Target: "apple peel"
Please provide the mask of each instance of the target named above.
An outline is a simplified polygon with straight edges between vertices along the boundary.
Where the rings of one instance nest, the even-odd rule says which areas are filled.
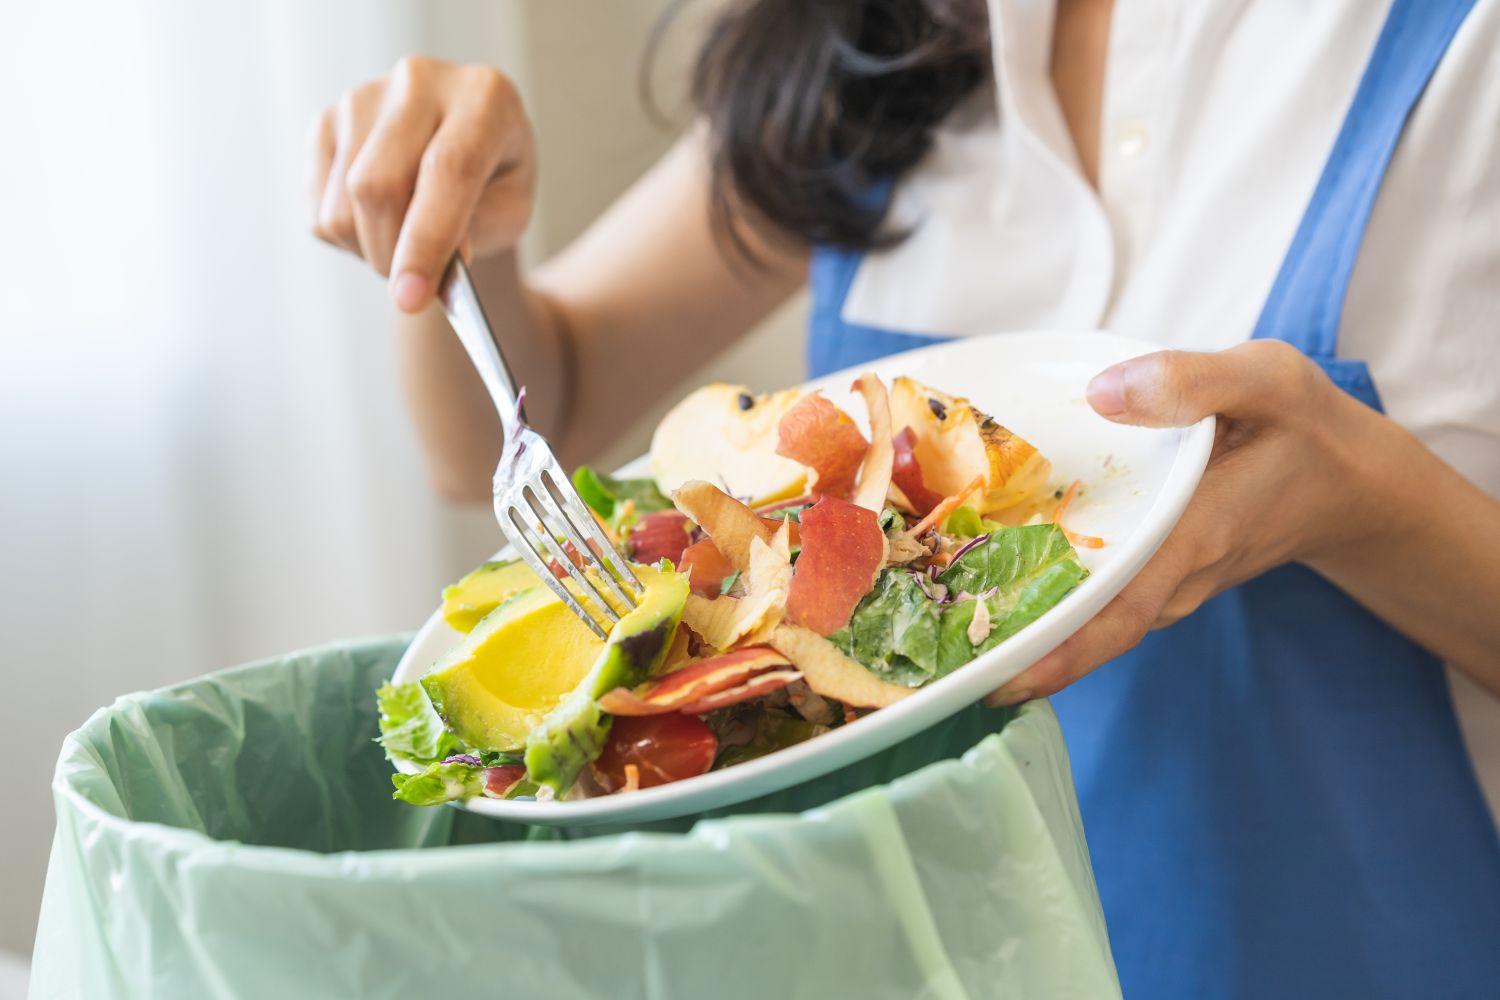
[[[505,765],[487,768],[484,772],[485,786],[485,794],[491,797],[503,798],[517,782],[524,780],[527,774],[526,767],[518,765]]]
[[[763,696],[801,679],[803,674],[794,669],[772,670],[758,675],[744,683],[711,695],[679,709],[684,714],[701,715]]]
[[[745,576],[746,595],[741,598],[721,597],[709,599],[689,594],[683,611],[683,621],[714,648],[728,651],[741,642],[768,632],[782,621],[793,576],[789,558],[789,530],[785,524],[769,544],[758,538],[751,538],[748,570]]]
[[[610,691],[598,700],[603,711],[616,715],[635,716],[669,713],[746,686],[760,675],[786,673],[791,664],[783,655],[768,647],[756,646],[700,660],[632,689],[620,687]],[[788,679],[763,689],[768,691],[792,681]],[[723,705],[736,703],[724,700]]]
[[[764,543],[770,543],[776,532],[774,525],[763,520],[749,507],[712,484],[700,480],[686,483],[672,494],[672,500],[680,512],[695,523],[711,538],[718,549],[736,570],[747,573],[750,567],[751,542],[757,539]]]
[[[805,628],[782,624],[771,633],[770,645],[789,659],[798,669],[811,690],[820,696],[838,701],[847,706],[874,708],[887,707],[911,695],[912,689],[898,686],[880,679],[859,663],[848,657],[828,640]]]
[[[893,440],[893,460],[892,481],[906,501],[910,509],[919,516],[924,516],[945,499],[942,495],[926,486],[916,451],[917,440],[915,431],[908,425]]]
[[[626,545],[631,559],[638,563],[653,565],[665,558],[677,565],[691,541],[690,526],[687,516],[675,510],[654,512],[643,516],[627,536]]]
[[[789,584],[785,613],[788,620],[825,636],[846,626],[858,602],[873,588],[876,576],[886,559],[886,540],[874,511],[827,495],[802,514],[802,550]]]
[[[691,592],[701,597],[711,599],[720,596],[724,581],[735,572],[735,568],[710,539],[705,538],[691,545],[683,552],[679,570],[689,575]]]
[[[782,416],[778,425],[777,455],[799,462],[811,470],[807,490],[813,494],[831,494],[846,498],[852,490],[869,445],[850,417],[817,391],[803,397]]]
[[[852,498],[854,504],[879,514],[883,511],[892,480],[895,453],[892,439],[889,397],[885,386],[875,374],[866,371],[855,381],[852,388],[860,393],[867,407],[870,423],[871,439],[860,468],[858,485]]]

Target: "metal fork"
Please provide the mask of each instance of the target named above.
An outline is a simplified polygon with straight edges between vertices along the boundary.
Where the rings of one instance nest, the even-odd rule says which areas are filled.
[[[601,586],[624,608],[633,608],[644,594],[643,586],[603,531],[564,473],[546,440],[524,424],[524,387],[519,392],[487,320],[465,264],[456,254],[441,283],[439,295],[448,319],[494,402],[503,429],[502,453],[493,478],[493,507],[501,530],[530,568],[603,640],[622,615]],[[575,565],[559,539],[570,542],[584,566]],[[573,584],[569,588],[551,566],[560,566]]]

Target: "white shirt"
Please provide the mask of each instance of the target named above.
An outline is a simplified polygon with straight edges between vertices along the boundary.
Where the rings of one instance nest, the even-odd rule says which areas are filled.
[[[958,335],[1025,329],[1107,329],[1181,349],[1222,349],[1248,338],[1310,198],[1388,12],[1390,0],[1116,0],[1109,40],[1097,192],[1083,176],[1048,73],[1055,0],[989,0],[996,86],[973,100],[940,129],[930,155],[896,190],[891,217],[914,233],[894,249],[865,256],[843,310],[847,321],[903,332]],[[1484,490],[1500,497],[1500,0],[1478,0],[1412,115],[1384,182],[1364,239],[1342,319],[1339,354],[1367,361],[1389,414]],[[1450,670],[1460,722],[1492,809],[1500,817],[1500,700]]]

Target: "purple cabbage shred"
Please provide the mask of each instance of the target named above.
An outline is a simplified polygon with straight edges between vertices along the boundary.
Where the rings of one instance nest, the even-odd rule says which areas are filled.
[[[956,551],[949,565],[953,565],[968,552],[977,546],[988,540],[990,534],[987,533],[977,536],[966,543]]]

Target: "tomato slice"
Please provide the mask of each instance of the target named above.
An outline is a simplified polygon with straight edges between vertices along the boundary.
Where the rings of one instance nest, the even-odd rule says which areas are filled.
[[[594,764],[596,777],[607,791],[614,792],[626,784],[625,765],[635,764],[639,772],[640,788],[647,788],[689,778],[707,772],[712,765],[717,749],[716,739],[708,725],[694,716],[674,713],[664,715],[615,718],[605,748]]]

